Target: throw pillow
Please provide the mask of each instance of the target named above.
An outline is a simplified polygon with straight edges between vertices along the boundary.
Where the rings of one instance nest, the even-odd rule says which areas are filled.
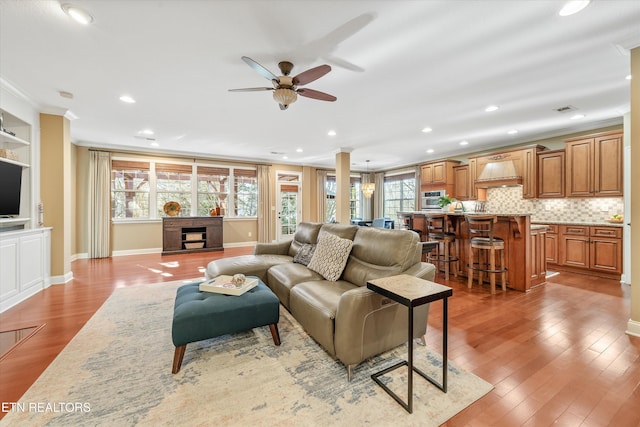
[[[337,281],[340,277],[345,267],[352,248],[353,242],[348,239],[344,239],[329,233],[321,233],[313,256],[308,266],[308,268],[322,275],[326,280],[333,281]]]
[[[301,264],[307,266],[311,260],[315,251],[316,245],[312,244],[303,244],[298,251],[294,257],[293,262]]]

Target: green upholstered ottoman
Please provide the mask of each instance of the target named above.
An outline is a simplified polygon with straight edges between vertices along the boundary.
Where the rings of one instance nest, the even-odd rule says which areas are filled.
[[[186,344],[233,333],[249,330],[257,327],[269,325],[275,346],[281,344],[277,324],[279,320],[279,301],[275,294],[260,280],[258,285],[252,289],[239,296],[235,296],[199,291],[199,283],[185,285],[178,288],[175,302],[172,329],[172,338],[175,349],[172,372],[177,373],[180,369],[186,348]]]

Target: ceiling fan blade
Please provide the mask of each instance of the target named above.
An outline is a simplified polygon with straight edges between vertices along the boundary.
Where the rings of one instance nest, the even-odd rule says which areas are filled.
[[[257,87],[253,88],[246,88],[232,89],[228,89],[228,91],[233,92],[244,92],[257,91],[261,91],[274,90],[274,88],[264,87]]]
[[[299,95],[310,98],[319,100],[328,101],[332,102],[338,100],[335,96],[322,92],[316,90],[308,89],[297,89],[296,91]]]
[[[252,68],[264,77],[270,81],[274,80],[278,81],[278,77],[266,68],[250,58],[246,56],[242,56],[242,60],[246,63]]]
[[[304,85],[316,80],[331,71],[331,67],[325,64],[310,69],[303,72],[299,74],[293,78],[293,84],[297,86],[300,85]]]

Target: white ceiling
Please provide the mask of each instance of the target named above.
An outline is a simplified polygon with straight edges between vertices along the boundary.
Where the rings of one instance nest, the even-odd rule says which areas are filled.
[[[350,150],[354,170],[365,170],[365,160],[370,159],[370,170],[386,169],[615,124],[629,111],[630,65],[629,48],[640,44],[640,1],[594,0],[583,12],[566,18],[558,15],[562,1],[244,1],[68,0],[93,15],[93,25],[80,26],[62,11],[58,1],[32,0],[0,0],[0,78],[29,97],[42,111],[60,114],[69,111],[78,118],[71,122],[72,140],[79,145],[186,154],[197,156],[333,167],[337,150]],[[247,55],[278,75],[277,62],[287,59],[295,64],[292,76],[323,63],[331,64],[332,72],[305,86],[337,96],[334,103],[302,98],[282,112],[268,91],[233,93],[226,89],[269,86],[269,82],[240,59]],[[134,137],[142,129],[153,129],[158,148],[151,147],[149,140]],[[553,111],[569,104],[587,117],[571,121],[572,114]],[[138,100],[135,104],[123,104],[118,98],[126,93]],[[483,110],[492,103],[501,107],[491,114]],[[73,99],[61,98],[59,91],[72,92]],[[420,132],[427,125],[434,130],[428,134]],[[506,135],[509,129],[518,129],[518,135]]]

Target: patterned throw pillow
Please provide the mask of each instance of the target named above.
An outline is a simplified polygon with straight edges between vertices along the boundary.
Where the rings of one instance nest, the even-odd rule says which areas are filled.
[[[307,266],[311,260],[315,251],[316,245],[312,244],[303,244],[298,251],[294,257],[293,260],[294,263],[299,263],[303,265]]]
[[[340,277],[349,257],[353,243],[351,240],[341,238],[335,235],[328,233],[321,233],[313,256],[308,266],[308,268],[322,275],[326,280],[333,281],[337,281]]]

